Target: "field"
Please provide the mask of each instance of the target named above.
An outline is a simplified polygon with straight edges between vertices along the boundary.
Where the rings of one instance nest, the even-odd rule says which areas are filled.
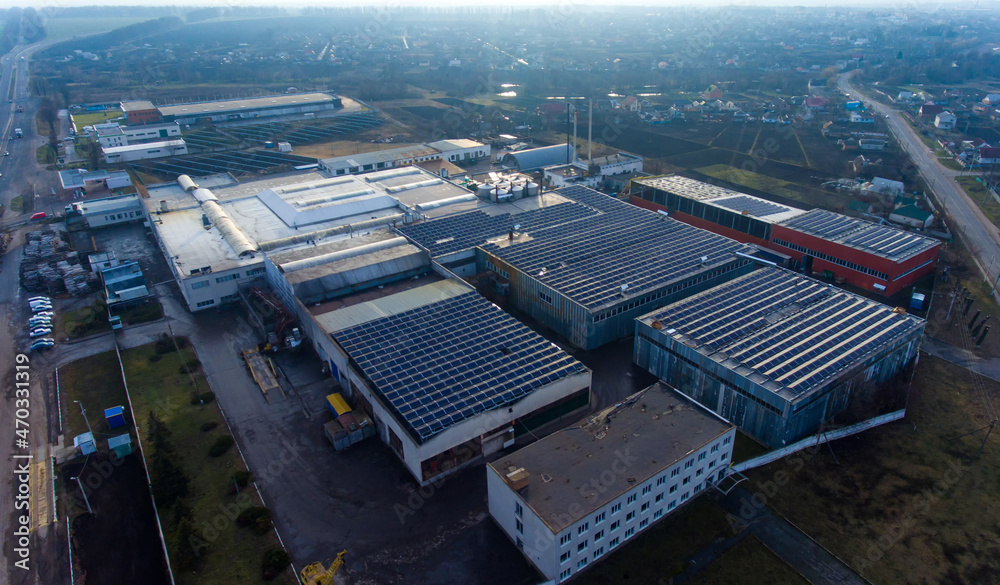
[[[776,583],[783,585],[807,585],[808,581],[800,575],[772,552],[756,536],[749,536],[735,545],[719,558],[688,581],[689,585],[725,585],[754,582],[764,584]]]
[[[102,123],[113,119],[120,118],[124,115],[122,111],[116,109],[114,110],[107,110],[101,111],[73,113],[72,116],[77,131],[81,131],[84,126]]]
[[[209,456],[209,450],[219,437],[229,436],[226,424],[213,396],[206,395],[205,402],[193,404],[193,393],[205,393],[210,391],[192,349],[187,345],[178,354],[171,343],[161,343],[160,350],[153,344],[125,351],[122,356],[136,421],[145,434],[141,437],[148,462],[156,459],[156,450],[149,435],[152,424],[149,414],[153,410],[167,428],[171,452],[168,457],[188,481],[189,494],[178,503],[168,506],[160,505],[159,511],[176,580],[179,585],[207,583],[225,585],[265,583],[260,566],[264,552],[280,547],[272,529],[260,534],[250,529],[237,526],[228,510],[238,511],[261,504],[254,490],[245,486],[237,496],[233,487],[235,475],[246,469],[235,446],[218,456]],[[71,400],[82,400],[96,434],[102,434],[101,408],[127,404],[114,351],[74,363],[60,371],[60,378],[70,380],[63,405],[68,437],[86,428],[82,416]],[[287,568],[273,583],[289,585],[297,580]],[[149,498],[145,488],[129,495],[134,499]],[[156,531],[151,519],[147,530]]]
[[[976,176],[971,175],[955,177],[955,178],[969,196],[990,220],[994,225],[1000,227],[1000,205],[995,198],[987,195],[987,191],[984,184],[978,181]]]
[[[818,207],[837,209],[840,203],[840,198],[833,194],[828,194],[822,190],[804,186],[763,174],[748,171],[721,164],[694,169],[697,173],[734,184],[737,189],[742,188],[752,194],[765,194],[780,202],[786,202],[807,209]]]
[[[44,24],[46,31],[46,40],[60,40],[76,38],[109,31],[150,19],[139,17],[104,17],[84,18],[50,18],[45,20]]]
[[[995,414],[990,404],[1000,404],[1000,384],[934,357],[922,354],[914,378],[906,419],[838,442],[811,455],[780,493],[770,496],[767,503],[875,583],[947,584],[954,583],[997,584],[1000,580],[994,559],[1000,558],[1000,504],[994,496],[1000,478],[1000,441],[995,432],[977,458],[985,432],[971,433],[988,425]],[[781,461],[749,473],[757,489],[789,465]]]

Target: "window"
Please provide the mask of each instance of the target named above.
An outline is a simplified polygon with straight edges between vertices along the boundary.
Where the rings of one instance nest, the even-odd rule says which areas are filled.
[[[600,512],[602,513],[597,514],[594,519],[595,525],[598,524],[602,523],[606,518],[606,513],[604,512]]]
[[[588,560],[585,556],[584,558],[579,561],[578,560],[577,567],[579,569],[584,567],[588,564]]]
[[[686,485],[690,483],[691,479],[691,476],[688,476],[684,478],[682,482],[682,485]]]
[[[639,527],[640,530],[644,528],[648,525],[650,519],[646,518],[640,522]]]
[[[562,536],[560,540],[560,546],[564,546],[570,542],[571,540],[571,534],[567,533]]]
[[[516,537],[516,545],[519,550],[523,550],[523,541],[520,537]]]
[[[690,493],[689,492],[685,492],[681,497],[681,502],[682,502],[686,501],[689,497]]]
[[[588,542],[589,541],[585,540],[578,544],[578,545],[577,549],[578,553],[584,551],[588,546]]]
[[[571,553],[570,551],[564,551],[560,556],[560,562],[561,564],[566,562],[570,559]]]
[[[666,478],[665,476],[661,476],[661,477],[657,479],[656,485],[658,486],[663,485],[666,483]]]
[[[240,277],[239,273],[233,273],[235,274],[226,275],[226,276],[218,277],[214,280],[218,283],[221,283],[237,279]]]
[[[689,468],[693,467],[694,461],[693,459],[686,462],[685,461],[684,469],[689,469]]]
[[[612,539],[611,539],[609,543],[610,548],[612,549],[619,545],[619,539],[620,538],[616,537]]]
[[[678,468],[676,468],[671,471],[671,477],[675,477],[679,475],[680,471],[680,469]]]
[[[654,520],[658,519],[662,516],[664,512],[663,509],[659,509],[654,513],[653,518]]]
[[[720,447],[720,445],[718,444],[716,444],[711,447],[711,452],[714,453],[718,451]]]
[[[518,502],[515,502],[515,513],[517,517],[522,518],[523,516],[523,509],[522,505]]]
[[[588,529],[589,531],[589,523],[583,523],[578,527],[577,534],[580,535],[584,534]]]
[[[224,303],[237,301],[239,298],[239,294],[237,293],[235,294],[223,296],[220,298],[220,302]]]
[[[194,282],[190,285],[192,289],[198,289],[206,287],[210,285],[210,282],[206,280],[202,281]]]
[[[675,484],[676,485],[672,485],[669,490],[669,493],[675,493],[677,490],[678,486]]]
[[[553,303],[552,297],[546,293],[540,292],[539,293],[540,298],[549,304]]]
[[[667,509],[668,511],[673,510],[676,506],[677,504],[677,500],[672,500],[668,505]]]
[[[704,470],[702,469],[698,469],[696,472],[695,476],[698,477],[700,477],[703,473]]]
[[[622,504],[619,502],[612,506],[611,511],[612,515],[613,514],[620,512]]]
[[[215,300],[213,299],[197,303],[196,306],[200,308],[203,307],[210,306],[215,304]]]
[[[602,555],[604,551],[604,547],[599,547],[601,548],[596,549],[593,554],[593,558],[596,560],[598,557]]]
[[[660,494],[657,494],[654,501],[657,503],[661,502],[664,498],[664,494],[662,493],[658,493]]]
[[[619,529],[620,525],[620,520],[612,523],[609,530],[611,532],[617,531]]]
[[[725,452],[721,454],[719,459],[722,461],[726,460],[728,457],[728,453],[725,453]]]
[[[696,485],[693,491],[695,492],[693,493],[698,493],[702,488],[702,484],[700,483]]]
[[[646,503],[643,503],[640,509],[641,512],[645,512],[649,509],[650,505],[650,503],[648,502],[644,502]]]
[[[568,578],[571,574],[571,569],[568,568],[566,569],[560,573],[560,580],[564,580]]]
[[[633,535],[635,531],[635,527],[631,527],[624,533],[624,537],[627,539]]]
[[[516,531],[523,534],[523,524],[521,520],[517,519],[515,520],[516,526]]]
[[[698,461],[702,461],[706,458],[707,454],[704,452],[703,452],[698,455]]]
[[[628,513],[626,517],[626,521],[630,521],[634,519],[635,515],[635,511],[633,510]]]
[[[631,504],[635,502],[637,498],[637,494],[632,494],[628,496],[626,504]]]
[[[650,493],[652,489],[652,485],[647,485],[642,488],[642,495],[646,495]]]
[[[266,271],[264,267],[259,267],[257,268],[250,269],[246,271],[246,276],[253,276],[257,275],[262,274]]]
[[[595,543],[600,541],[604,538],[604,534],[605,534],[603,530],[601,530],[594,534],[594,537]]]
[[[708,469],[713,469],[716,463],[715,461],[710,461],[708,465]]]

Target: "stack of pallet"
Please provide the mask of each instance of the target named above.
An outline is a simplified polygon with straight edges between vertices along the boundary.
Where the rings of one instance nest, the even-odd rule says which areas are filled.
[[[62,232],[47,230],[27,233],[23,257],[20,267],[20,285],[28,292],[38,292],[53,295],[65,292],[78,296],[88,294],[101,288],[99,278],[81,265],[78,252],[72,251],[68,242],[64,241]]]

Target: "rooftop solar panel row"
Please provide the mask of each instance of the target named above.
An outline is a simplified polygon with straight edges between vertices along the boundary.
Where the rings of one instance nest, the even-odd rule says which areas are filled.
[[[786,221],[780,224],[788,228],[894,260],[900,260],[911,257],[937,245],[937,241],[931,238],[890,227],[820,209],[815,209],[804,214]]]

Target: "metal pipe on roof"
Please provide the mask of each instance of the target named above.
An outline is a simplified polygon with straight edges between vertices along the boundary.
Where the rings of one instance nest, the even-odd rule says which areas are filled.
[[[407,214],[400,213],[353,224],[346,224],[339,226],[296,235],[284,238],[262,242],[258,245],[261,251],[267,251],[286,246],[311,240],[316,240],[336,235],[348,233],[352,234],[356,231],[386,225],[391,225],[395,222],[402,222]]]
[[[286,273],[335,262],[375,252],[408,244],[408,240],[402,236],[359,246],[286,263],[280,265],[281,270]]]
[[[363,189],[308,199],[294,202],[294,205],[300,207],[306,207],[365,195],[374,194],[376,191],[370,188]]]

